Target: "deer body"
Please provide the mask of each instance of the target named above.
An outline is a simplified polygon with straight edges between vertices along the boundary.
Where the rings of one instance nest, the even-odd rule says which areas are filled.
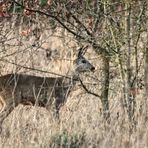
[[[15,106],[19,104],[20,103],[28,103],[35,104],[41,106],[46,106],[53,101],[52,98],[55,98],[55,103],[56,109],[58,109],[60,104],[65,102],[64,101],[67,94],[68,95],[72,85],[70,85],[67,79],[68,78],[61,77],[57,78],[51,77],[43,77],[27,75],[19,74],[10,74],[0,77],[0,87],[1,95],[3,98],[7,98],[4,100],[8,100],[8,102],[12,102],[14,105]]]
[[[8,74],[0,77],[0,94],[1,98],[0,100],[5,106],[9,106],[10,104],[14,107],[20,103],[25,102],[31,102],[31,104],[34,104],[43,106],[48,107],[50,108],[51,104],[54,104],[56,111],[57,115],[59,110],[60,105],[64,102],[72,87],[76,82],[75,79],[80,75],[78,74],[84,72],[89,71],[93,71],[95,68],[83,57],[84,51],[85,48],[80,48],[77,59],[74,61],[75,69],[73,73],[72,78],[70,79],[66,77],[42,77],[29,75],[21,74]],[[4,110],[3,108],[0,110]]]

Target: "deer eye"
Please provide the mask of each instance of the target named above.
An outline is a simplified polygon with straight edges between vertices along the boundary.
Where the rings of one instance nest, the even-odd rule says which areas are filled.
[[[82,63],[86,63],[86,61],[84,60],[82,60]]]

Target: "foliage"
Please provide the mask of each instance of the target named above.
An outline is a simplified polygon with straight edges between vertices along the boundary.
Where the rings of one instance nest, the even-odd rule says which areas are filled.
[[[52,146],[50,147],[56,147],[67,148],[71,147],[69,148],[77,148],[81,147],[84,143],[85,142],[84,139],[84,135],[72,134],[71,136],[67,131],[63,131],[61,134],[53,136],[51,139],[53,140],[51,140],[52,142],[51,141]]]

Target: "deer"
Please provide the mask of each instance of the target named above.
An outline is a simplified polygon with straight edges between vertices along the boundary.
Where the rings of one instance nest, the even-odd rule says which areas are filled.
[[[44,107],[48,109],[53,107],[55,111],[55,116],[58,116],[60,107],[65,101],[69,94],[72,89],[76,84],[79,79],[79,75],[80,73],[89,72],[94,72],[95,68],[84,56],[88,47],[87,46],[85,47],[80,47],[78,51],[77,58],[73,61],[74,69],[70,77],[63,76],[59,77],[43,77],[25,74],[17,73],[12,73],[4,75],[0,77],[0,108],[0,114],[6,110],[6,108],[11,106],[14,109],[17,105],[21,103],[29,105],[30,104],[36,105]]]

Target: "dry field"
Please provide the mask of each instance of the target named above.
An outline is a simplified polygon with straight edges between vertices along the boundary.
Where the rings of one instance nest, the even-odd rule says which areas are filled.
[[[119,75],[116,75],[111,81],[109,96],[110,102],[111,121],[108,123],[103,119],[101,103],[100,99],[90,94],[86,93],[79,83],[74,87],[67,100],[60,110],[60,120],[54,120],[52,117],[51,112],[41,107],[25,105],[19,105],[3,120],[0,137],[0,148],[67,148],[109,148],[148,148],[148,120],[146,114],[146,108],[145,106],[143,90],[136,96],[137,104],[135,115],[135,123],[128,122],[127,112],[123,110],[121,104],[121,80]],[[8,41],[5,44],[5,48],[1,44],[0,49],[1,55],[0,60],[1,75],[14,72],[43,76],[54,76],[49,73],[42,72],[44,71],[52,72],[67,76],[72,70],[72,62],[75,57],[76,53],[75,49],[77,49],[76,44],[70,36],[64,32],[66,37],[63,39],[60,34],[47,31],[43,32],[39,44],[42,47],[32,47],[32,44],[35,42],[33,37],[28,39],[27,37],[16,35],[20,33],[14,30],[10,31],[8,26],[5,26],[2,33],[6,35]],[[100,90],[102,73],[101,72],[101,61],[99,57],[95,55],[91,48],[87,52],[86,56],[97,69],[94,73],[88,73],[82,76],[83,81],[91,91],[93,91],[99,94]],[[29,67],[40,70],[37,71],[33,71],[20,66]],[[114,72],[118,73],[118,66],[110,70]],[[46,54],[47,50],[50,50],[50,55],[47,59]]]
[[[139,109],[135,112],[137,113],[136,122],[133,129],[131,126],[126,117],[122,114],[117,115],[117,111],[120,109],[119,102],[115,101],[111,106],[112,107],[111,112],[112,112],[110,124],[106,123],[102,118],[100,111],[100,106],[98,100],[88,95],[79,96],[75,98],[70,97],[64,106],[62,107],[60,117],[60,121],[55,121],[51,116],[50,112],[43,108],[31,106],[26,106],[20,105],[13,110],[9,115],[3,122],[2,126],[2,130],[0,140],[2,148],[17,147],[26,147],[24,148],[33,147],[42,147],[46,148],[51,147],[95,147],[108,148],[112,147],[135,148],[148,148],[148,131],[147,122],[145,118],[144,111],[140,111],[140,107],[138,103]],[[140,97],[137,98],[140,99]]]

